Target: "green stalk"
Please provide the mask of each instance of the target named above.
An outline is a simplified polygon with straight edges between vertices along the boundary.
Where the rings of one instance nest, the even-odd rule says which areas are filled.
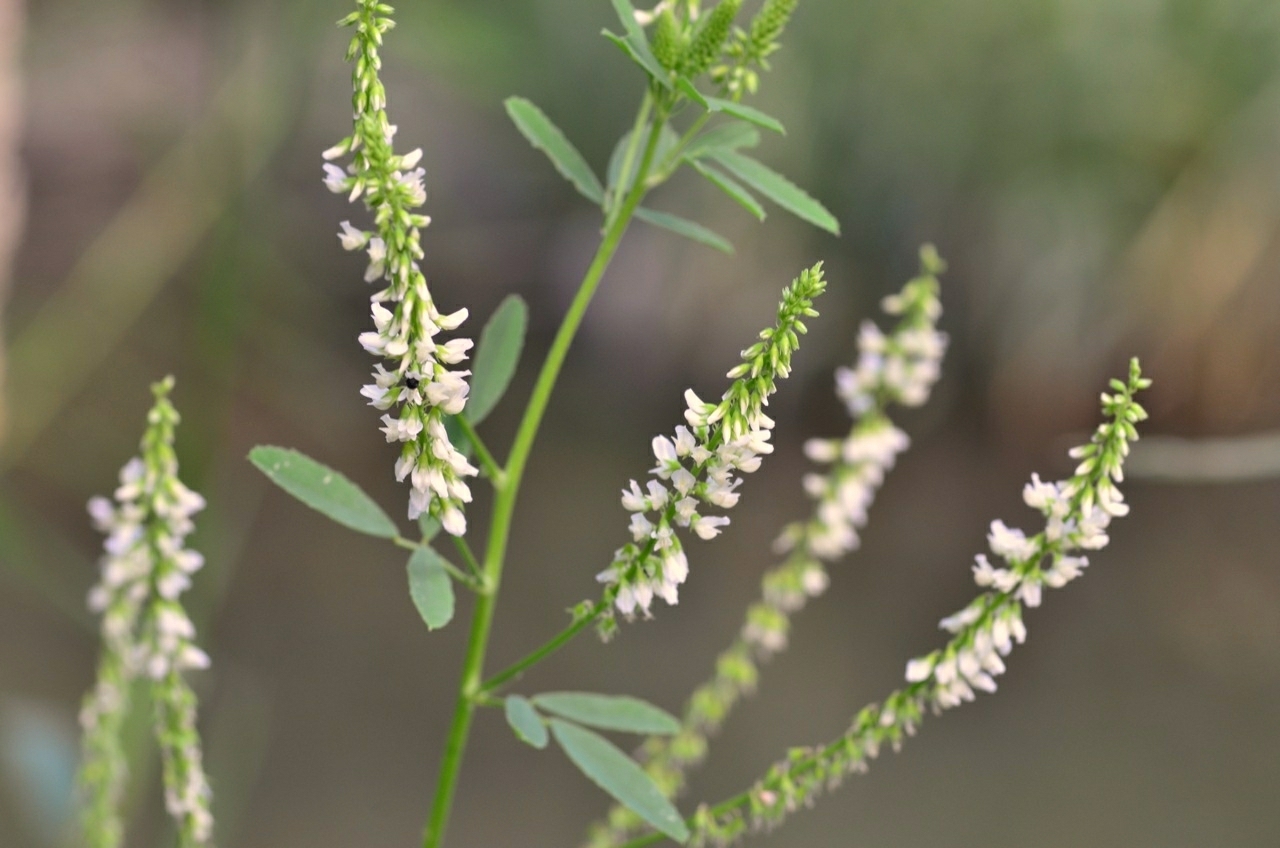
[[[484,564],[485,590],[478,594],[452,724],[441,763],[436,793],[423,842],[424,848],[439,848],[445,832],[474,711],[483,697],[482,685],[483,669],[516,499],[531,449],[564,360],[588,307],[638,205],[646,192],[645,181],[666,117],[660,115],[654,121],[633,188],[608,224],[600,245],[546,357],[521,422],[504,473],[506,484],[497,490]],[[647,96],[641,113],[649,111],[652,99]]]
[[[605,601],[598,601],[592,608],[590,613],[575,621],[550,640],[515,663],[484,681],[480,690],[486,696],[507,682],[520,675],[523,671],[539,662],[573,639],[583,630],[594,623],[607,608]]]
[[[471,423],[465,415],[460,414],[456,418],[459,425],[476,451],[477,456],[485,472],[495,489],[501,489],[505,484],[505,478],[504,473]]]
[[[640,139],[641,133],[649,117],[653,104],[653,97],[651,92],[646,92],[631,132],[626,150],[619,171],[617,184],[611,191],[619,193],[624,191],[630,179],[631,169],[635,163],[635,158],[639,150]],[[614,205],[614,197],[606,197],[605,209],[606,217],[606,229],[614,224],[617,217]]]

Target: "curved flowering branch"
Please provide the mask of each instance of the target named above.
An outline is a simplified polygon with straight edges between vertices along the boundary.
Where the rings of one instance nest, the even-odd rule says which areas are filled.
[[[820,263],[802,274],[784,290],[775,327],[760,332],[760,340],[742,353],[743,362],[726,374],[733,381],[718,403],[703,402],[691,388],[685,392],[687,426],[677,426],[674,437],[656,436],[652,444],[656,462],[644,491],[634,479],[622,494],[622,506],[632,513],[630,528],[634,540],[618,550],[610,567],[597,576],[606,585],[601,623],[606,635],[614,624],[610,608],[614,607],[630,619],[638,611],[647,616],[655,595],[672,605],[678,602],[678,588],[688,576],[688,562],[675,528],[688,528],[705,541],[717,536],[730,518],[702,512],[706,505],[728,510],[738,503],[739,473],[753,473],[773,448],[769,441],[774,421],[763,411],[780,378],[789,376],[791,356],[799,345],[799,335],[808,331],[801,319],[818,315],[811,302],[827,288]]]
[[[439,333],[456,330],[469,315],[465,308],[444,316],[438,311],[417,261],[424,258],[419,235],[431,218],[413,211],[425,203],[424,169],[415,167],[422,157],[421,148],[404,155],[395,154],[392,143],[396,130],[387,117],[385,89],[378,75],[382,63],[378,51],[384,33],[394,26],[390,6],[371,0],[358,0],[359,8],[340,23],[356,27],[346,58],[354,62],[353,81],[354,128],[352,134],[324,153],[326,161],[350,154],[353,158],[346,170],[327,161],[325,183],[334,193],[347,193],[351,202],[361,197],[374,215],[375,231],[360,230],[344,220],[339,237],[345,250],[367,250],[366,282],[385,281],[388,286],[371,297],[375,330],[360,334],[360,345],[385,361],[374,366],[374,381],[361,391],[378,410],[396,410],[382,417],[386,441],[405,443],[395,467],[397,480],[411,479],[409,518],[428,513],[438,518],[447,533],[460,537],[467,531],[463,507],[472,497],[465,479],[479,471],[453,446],[445,430],[444,416],[461,413],[467,400],[469,371],[448,369],[466,359],[474,343],[465,337],[437,343]]]
[[[886,337],[870,320],[863,323],[859,337],[859,357],[856,366],[836,371],[836,390],[855,422],[845,439],[812,439],[804,446],[811,460],[832,465],[826,473],[805,476],[805,491],[817,502],[812,518],[788,525],[774,545],[787,559],[764,575],[761,600],[751,606],[737,638],[717,659],[714,677],[695,691],[686,706],[677,735],[648,737],[640,753],[647,773],[669,798],[683,790],[688,769],[705,759],[709,738],[720,729],[738,700],[755,688],[760,664],[786,647],[791,616],[826,589],[830,581],[823,563],[836,560],[859,547],[858,531],[866,524],[868,510],[882,481],[910,440],[886,415],[889,405],[919,406],[925,402],[938,375],[948,339],[935,328],[941,313],[938,277],[945,266],[931,245],[921,249],[921,274],[881,303],[887,314],[901,317],[893,333]],[[643,821],[625,806],[614,805],[606,820],[593,828],[587,844],[597,848],[619,845],[643,827]]]
[[[178,823],[180,848],[208,845],[212,834],[211,793],[203,768],[199,736],[195,730],[196,698],[183,677],[184,670],[209,667],[209,656],[194,644],[195,629],[178,599],[203,564],[203,556],[182,546],[194,527],[191,518],[206,502],[180,482],[173,444],[178,415],[168,398],[174,382],[171,377],[152,387],[156,398],[141,445],[141,454],[123,467],[113,502],[97,496],[88,503],[95,525],[107,535],[100,580],[89,593],[89,609],[103,614],[101,630],[103,645],[95,687],[87,696],[80,715],[84,735],[80,787],[85,797],[84,828],[88,844],[94,848],[114,848],[121,844],[123,829],[118,812],[127,768],[120,735],[129,710],[130,683],[142,673],[151,679],[157,710],[157,734],[163,758],[167,809]]]
[[[1043,587],[1058,588],[1080,575],[1088,560],[1078,552],[1105,547],[1110,520],[1129,511],[1116,484],[1123,479],[1122,464],[1138,434],[1135,425],[1147,416],[1133,396],[1150,385],[1134,359],[1126,382],[1112,380],[1113,393],[1101,395],[1104,420],[1088,444],[1074,449],[1069,454],[1080,461],[1071,479],[1049,484],[1034,476],[1024,490],[1024,501],[1045,516],[1045,529],[1031,538],[997,520],[992,523],[989,541],[991,552],[1005,563],[1001,568],[993,566],[986,555],[979,555],[973,568],[976,584],[986,590],[964,609],[940,623],[953,636],[943,648],[907,663],[907,686],[859,712],[847,733],[821,748],[795,748],[748,791],[715,806],[702,805],[690,821],[697,844],[728,844],[749,833],[778,825],[788,814],[814,802],[824,791],[837,787],[847,774],[863,772],[887,743],[896,750],[917,728],[927,707],[935,713],[975,699],[975,691],[996,691],[995,678],[1005,670],[1004,658],[1027,637],[1022,608],[1040,605]],[[623,848],[638,848],[661,838],[649,835],[628,842]]]

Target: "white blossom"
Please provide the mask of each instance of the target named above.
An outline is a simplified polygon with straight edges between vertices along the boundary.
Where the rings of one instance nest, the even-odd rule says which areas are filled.
[[[634,479],[621,494],[622,507],[632,514],[629,525],[633,542],[616,551],[613,564],[597,578],[609,586],[615,608],[628,618],[637,612],[647,615],[654,596],[674,605],[678,599],[678,588],[687,578],[688,562],[675,529],[686,528],[705,541],[718,536],[731,519],[702,511],[708,506],[727,510],[738,504],[741,475],[754,473],[773,450],[770,437],[775,422],[763,411],[777,380],[789,372],[790,355],[795,346],[795,325],[803,315],[813,314],[812,299],[826,288],[818,267],[803,273],[784,293],[775,329],[760,335],[763,340],[742,353],[744,362],[728,372],[731,384],[718,403],[704,402],[691,387],[685,393],[685,425],[676,426],[673,436],[655,436],[650,445],[655,460],[644,492]]]
[[[397,129],[386,116],[383,84],[378,80],[380,29],[361,29],[354,43],[358,92],[368,93],[358,104],[352,135],[324,152],[325,160],[351,155],[351,163],[345,170],[329,161],[324,164],[326,186],[336,192],[349,191],[349,200],[364,198],[377,226],[369,233],[343,222],[340,238],[346,250],[366,249],[368,261],[363,278],[368,282],[384,282],[387,287],[371,296],[370,308],[374,329],[358,335],[359,344],[379,360],[373,367],[373,381],[360,389],[371,405],[384,413],[382,430],[389,442],[403,443],[394,468],[397,480],[410,480],[409,518],[430,512],[451,535],[465,532],[466,522],[461,510],[472,497],[464,479],[479,472],[451,443],[442,419],[463,412],[469,395],[468,371],[453,367],[465,361],[474,343],[468,338],[437,339],[440,333],[456,331],[469,315],[465,308],[444,315],[439,311],[418,262],[424,257],[420,235],[431,219],[416,211],[426,200],[421,148],[397,156],[392,146]]]
[[[1099,427],[1090,444],[1072,450],[1069,454],[1080,462],[1072,479],[1049,484],[1034,474],[1022,492],[1025,503],[1045,516],[1046,531],[1030,538],[999,520],[992,522],[988,540],[992,553],[1004,559],[1008,567],[996,567],[981,553],[972,568],[975,583],[985,591],[965,608],[941,621],[941,628],[955,635],[945,648],[908,663],[906,681],[938,709],[946,709],[972,699],[974,690],[993,692],[1013,645],[1025,641],[1026,629],[1022,619],[1023,607],[1034,608],[1042,604],[1045,588],[1056,589],[1079,577],[1090,562],[1077,551],[1104,547],[1109,540],[1105,531],[1111,519],[1128,513],[1115,481],[1122,478],[1120,465],[1135,434],[1132,424],[1145,418],[1146,412],[1132,400],[1134,392],[1147,387],[1135,360],[1131,365],[1129,383],[1120,385],[1120,395],[1102,395],[1103,409],[1109,420]]]
[[[191,517],[205,507],[204,499],[179,481],[172,443],[178,416],[166,397],[172,386],[171,378],[152,387],[157,400],[148,417],[148,430],[142,441],[142,455],[130,460],[121,470],[114,503],[98,496],[90,500],[88,510],[95,526],[106,535],[99,582],[89,593],[88,606],[102,617],[103,650],[96,683],[79,715],[86,736],[82,779],[88,799],[88,832],[111,835],[121,832],[118,811],[125,768],[119,753],[130,682],[142,674],[150,677],[169,809],[185,835],[184,845],[203,846],[211,837],[210,793],[204,775],[195,723],[195,699],[181,673],[210,666],[209,656],[194,643],[197,630],[178,600],[205,562],[200,554],[183,546],[194,525]]]

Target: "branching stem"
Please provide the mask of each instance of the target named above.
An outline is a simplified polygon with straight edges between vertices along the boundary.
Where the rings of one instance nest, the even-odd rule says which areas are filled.
[[[653,121],[634,183],[621,206],[610,210],[601,244],[562,322],[544,362],[519,427],[504,472],[504,485],[497,489],[482,575],[487,591],[477,596],[457,701],[441,764],[435,797],[423,841],[424,848],[438,848],[442,844],[475,708],[481,700],[486,700],[482,682],[483,668],[504,564],[511,523],[522,477],[538,430],[569,349],[589,305],[646,190],[646,180],[666,117],[657,113]],[[653,105],[652,97],[647,95],[636,124],[640,128]]]

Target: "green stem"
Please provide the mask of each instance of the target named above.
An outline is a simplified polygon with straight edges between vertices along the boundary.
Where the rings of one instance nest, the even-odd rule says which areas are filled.
[[[705,112],[695,120],[662,162],[651,178],[657,182],[662,182],[669,178],[679,164],[684,151],[695,136],[710,119],[711,113]]]
[[[506,475],[476,431],[473,425],[464,414],[459,414],[456,418],[465,435],[474,447],[486,474],[496,490],[504,487],[506,482]]]
[[[520,425],[505,470],[505,485],[497,491],[483,570],[487,591],[477,597],[453,720],[441,762],[437,788],[423,842],[424,848],[440,848],[454,797],[466,742],[482,685],[483,668],[517,495],[532,446],[563,363],[589,304],[646,190],[644,178],[650,167],[664,121],[655,118],[634,185],[607,228],[593,260],[547,354]],[[647,96],[642,112],[651,102]]]
[[[484,572],[465,537],[452,536],[453,541],[473,575],[483,586]]]
[[[649,117],[653,104],[653,97],[651,92],[647,92],[638,111],[636,119],[629,137],[628,144],[619,171],[617,183],[611,190],[619,196],[627,190],[632,168],[635,163],[635,157],[639,150],[640,139],[642,131]],[[606,201],[606,229],[616,221],[615,198],[611,195]]]
[[[606,602],[598,601],[589,614],[575,621],[546,643],[523,658],[485,681],[480,688],[481,693],[488,694],[520,675],[523,671],[539,662],[569,642],[587,627],[594,623],[607,607]]]

